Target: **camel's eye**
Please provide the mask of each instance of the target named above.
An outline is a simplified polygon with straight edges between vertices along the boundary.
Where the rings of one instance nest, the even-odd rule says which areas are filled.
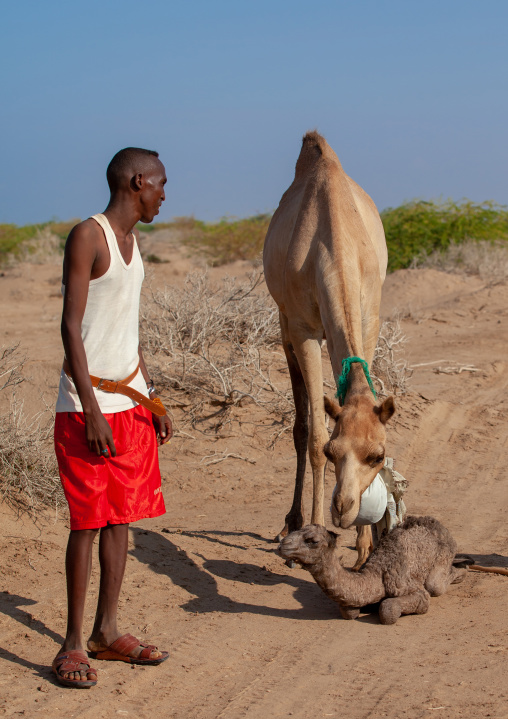
[[[310,546],[314,546],[318,545],[319,542],[315,540],[312,538],[307,538],[306,540],[305,538],[305,543]]]
[[[378,465],[384,462],[385,457],[384,453],[380,453],[380,454],[373,456],[369,456],[367,459],[367,463],[373,468]]]

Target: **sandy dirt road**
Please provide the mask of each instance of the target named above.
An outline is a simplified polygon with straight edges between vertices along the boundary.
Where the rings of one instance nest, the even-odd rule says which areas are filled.
[[[49,667],[65,631],[65,582],[63,560],[68,528],[65,517],[49,515],[36,525],[1,505],[2,547],[0,602],[0,717],[165,717],[179,719],[224,719],[288,717],[409,718],[508,717],[508,577],[472,573],[442,597],[432,599],[428,615],[402,617],[394,627],[380,626],[375,612],[348,623],[303,569],[289,570],[275,553],[273,541],[290,503],[296,456],[287,432],[271,452],[259,439],[246,411],[242,431],[227,437],[178,438],[160,452],[167,515],[132,526],[126,576],[120,607],[122,628],[171,651],[169,661],[157,668],[98,662],[99,685],[90,691],[64,690],[53,681]],[[508,567],[508,478],[505,466],[508,441],[508,288],[429,270],[400,271],[388,277],[382,306],[385,318],[398,311],[409,339],[408,352],[415,369],[410,394],[398,400],[398,412],[388,431],[388,453],[396,458],[398,470],[411,481],[406,500],[410,513],[434,515],[448,526],[458,541],[459,550],[473,555],[480,564]],[[43,386],[50,397],[56,386],[60,363],[58,269],[56,265],[23,265],[8,271],[0,280],[0,309],[6,341],[20,339],[31,360],[32,387]],[[204,468],[202,456],[227,449],[255,460],[255,464],[232,459]],[[179,281],[188,268],[182,260],[176,269],[171,263],[156,267],[157,280]],[[86,615],[86,628],[91,626],[99,581],[94,569]],[[354,530],[341,532],[345,563],[353,564]],[[334,477],[328,472],[326,492],[330,498]],[[248,268],[236,266],[237,275]]]

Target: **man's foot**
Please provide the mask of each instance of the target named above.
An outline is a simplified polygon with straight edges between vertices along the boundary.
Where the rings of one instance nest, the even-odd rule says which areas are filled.
[[[117,661],[121,661],[132,664],[151,665],[158,665],[164,661],[169,657],[169,653],[159,651],[157,647],[140,641],[130,634],[124,634],[108,645],[106,642],[96,641],[91,638],[88,642],[88,649],[91,657],[98,660]]]
[[[55,675],[58,682],[64,686],[76,688],[89,688],[97,684],[97,670],[91,667],[86,652],[82,650],[61,650],[55,658],[52,664],[52,670]]]

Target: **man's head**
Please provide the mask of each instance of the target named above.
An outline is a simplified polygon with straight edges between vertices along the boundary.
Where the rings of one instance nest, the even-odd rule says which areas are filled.
[[[140,220],[147,223],[151,222],[165,199],[164,186],[167,180],[164,166],[158,158],[157,152],[140,148],[129,147],[118,152],[112,159],[107,168],[107,179],[112,199],[121,194],[128,194],[134,200],[141,215]]]

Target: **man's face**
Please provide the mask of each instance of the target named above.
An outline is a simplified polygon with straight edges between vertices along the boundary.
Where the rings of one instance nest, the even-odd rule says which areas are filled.
[[[149,170],[142,174],[142,185],[139,196],[140,203],[142,212],[141,221],[145,223],[150,223],[159,212],[161,204],[165,199],[165,194],[164,187],[167,181],[164,165],[158,159]]]

